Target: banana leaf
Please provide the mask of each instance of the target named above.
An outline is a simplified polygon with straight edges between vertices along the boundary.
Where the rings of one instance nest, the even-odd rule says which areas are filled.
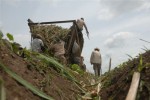
[[[4,69],[3,70],[7,73],[13,78],[20,83],[30,90],[35,94],[45,99],[50,100],[55,100],[53,98],[47,95],[43,92],[41,91],[30,83],[25,80],[21,77],[12,71],[7,67],[5,66],[0,62],[0,67]]]
[[[38,58],[43,59],[50,63],[51,64],[52,64],[56,67],[62,71],[63,71],[64,75],[66,75],[66,77],[73,81],[78,83],[78,81],[65,69],[63,65],[58,62],[51,57],[48,57],[44,55],[40,54],[39,53]]]
[[[36,56],[39,57],[37,58],[43,59],[52,64],[56,66],[55,67],[59,68],[62,72],[63,70],[63,74],[69,79],[74,82],[75,85],[84,93],[85,93],[85,90],[84,90],[79,86],[80,84],[69,72],[65,69],[63,65],[58,62],[51,57],[48,57],[42,54],[40,54]]]

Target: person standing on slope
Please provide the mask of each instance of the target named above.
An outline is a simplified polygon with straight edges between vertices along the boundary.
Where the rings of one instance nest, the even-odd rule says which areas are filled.
[[[84,21],[84,18],[80,18],[79,20],[78,18],[76,22],[77,24],[78,33],[79,37],[79,41],[81,52],[82,52],[84,41],[82,32],[83,28],[84,27],[86,31],[88,37],[89,39],[89,32],[86,25]]]
[[[100,72],[101,68],[102,60],[99,48],[95,48],[93,52],[91,53],[90,62],[93,66],[94,71],[95,75],[96,76],[100,76]]]

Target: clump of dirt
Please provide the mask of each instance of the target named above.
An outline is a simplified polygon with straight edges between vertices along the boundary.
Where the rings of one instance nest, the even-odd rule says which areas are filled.
[[[141,100],[141,98],[145,100],[149,100],[150,96],[150,84],[149,86],[150,78],[150,50],[147,50],[145,53],[141,54],[136,58],[130,60],[122,64],[118,67],[113,70],[109,73],[105,73],[105,74],[102,79],[103,88],[101,90],[100,95],[102,100],[109,100],[107,99],[116,100],[125,100],[126,97],[129,89],[130,87],[131,82],[132,78],[134,72],[138,70],[140,62],[140,61],[142,62],[142,66],[141,75],[140,83],[137,96],[137,100]]]
[[[71,81],[65,77],[57,70],[51,65],[44,63],[41,61],[37,59],[35,59],[34,55],[33,57],[29,59],[27,58],[23,58],[19,56],[11,50],[11,44],[6,40],[0,40],[0,63],[1,63],[12,70],[14,72],[25,80],[27,81],[42,91],[56,100],[76,100],[82,93],[82,92],[78,87],[78,86],[74,84],[75,83]],[[3,67],[0,67],[0,75],[2,78],[4,82],[4,86],[6,90],[6,96],[7,100],[41,100],[41,97],[40,97],[36,95],[28,89],[22,85],[14,79],[1,68]],[[84,78],[77,74],[76,75],[75,73],[76,77],[79,76],[80,76],[80,80],[82,78]],[[87,81],[87,83],[85,82],[87,85],[88,83]],[[85,79],[84,79],[85,81],[87,80]]]

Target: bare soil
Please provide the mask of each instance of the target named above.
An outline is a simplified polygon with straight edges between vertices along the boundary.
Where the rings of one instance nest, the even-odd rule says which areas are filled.
[[[0,63],[4,64],[5,66],[9,68],[18,75],[42,91],[56,100],[78,100],[79,96],[83,95],[82,91],[70,80],[65,77],[52,66],[44,64],[37,60],[28,60],[25,58],[19,56],[10,49],[10,45],[6,43],[4,45],[1,40],[0,43]],[[125,98],[128,92],[132,78],[133,72],[137,71],[140,61],[140,57],[138,56],[137,58],[131,59],[128,61],[120,65],[120,67],[117,67],[110,72],[103,75],[100,78],[103,86],[99,94],[101,96],[101,100],[125,100]],[[43,100],[43,98],[42,98],[37,95],[36,95],[24,86],[22,85],[14,79],[8,74],[0,67],[0,77],[3,79],[6,92],[6,100]],[[142,64],[143,68],[141,72],[141,78],[140,85],[138,91],[137,100],[149,100],[150,96],[150,51],[146,51],[142,56]],[[96,86],[90,86],[91,81],[93,78],[92,74],[86,73],[84,75],[80,75],[72,72],[73,76],[80,82],[82,86],[87,86],[87,88],[84,88],[86,92],[90,92],[95,89]]]
[[[19,56],[10,50],[9,45],[0,45],[0,61],[1,63],[9,68],[18,75],[22,77],[25,80],[29,82],[33,85],[37,87],[39,89],[56,100],[76,100],[76,99],[81,92],[73,82],[64,77],[50,66],[49,65],[45,72],[43,71],[45,70],[41,70],[36,66],[40,66],[41,63],[37,62],[39,61],[31,62]],[[4,83],[4,88],[5,86],[7,100],[40,100],[43,99],[33,93],[28,89],[22,85],[14,79],[9,75],[0,67],[0,77],[3,79]]]

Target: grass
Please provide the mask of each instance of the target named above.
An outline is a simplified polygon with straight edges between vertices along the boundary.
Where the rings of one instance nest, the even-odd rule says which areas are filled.
[[[4,86],[4,82],[0,76],[0,100],[6,100],[6,94]]]

